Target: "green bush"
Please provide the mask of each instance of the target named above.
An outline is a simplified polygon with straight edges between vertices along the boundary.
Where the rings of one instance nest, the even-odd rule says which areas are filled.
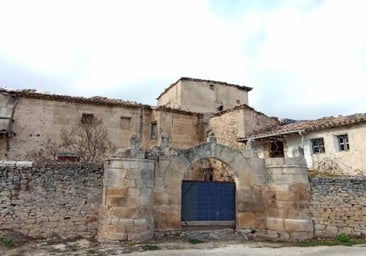
[[[344,233],[340,233],[335,236],[335,240],[340,243],[349,243],[351,239],[350,236]]]

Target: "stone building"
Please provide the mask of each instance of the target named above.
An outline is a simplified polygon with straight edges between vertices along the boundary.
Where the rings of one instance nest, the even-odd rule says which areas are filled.
[[[341,162],[356,163],[356,168],[364,169],[364,162],[360,159],[364,153],[360,138],[365,136],[365,114],[342,118],[318,120],[282,125],[277,118],[269,117],[249,106],[248,93],[252,88],[216,81],[187,78],[181,78],[165,90],[158,98],[157,107],[125,101],[100,97],[85,98],[41,93],[31,90],[13,91],[0,89],[0,159],[8,161],[1,161],[0,185],[4,190],[0,214],[0,224],[9,223],[7,228],[14,228],[28,234],[46,235],[59,228],[62,235],[67,235],[67,225],[76,226],[73,233],[83,230],[86,236],[97,235],[99,240],[147,240],[157,232],[178,232],[193,227],[229,227],[246,234],[255,232],[259,236],[272,239],[293,240],[311,239],[314,235],[314,225],[310,211],[310,187],[307,170],[314,162],[309,160],[309,152],[322,154],[333,153],[328,147],[337,146],[340,154],[345,153]],[[103,169],[94,170],[89,174],[79,167],[76,171],[68,169],[66,177],[62,169],[39,169],[31,166],[31,162],[19,162],[10,160],[31,160],[29,152],[42,149],[50,139],[60,141],[60,134],[74,125],[95,118],[102,119],[112,141],[120,150],[113,156],[105,159]],[[42,191],[49,202],[65,192],[65,187],[83,191],[79,193],[68,193],[69,198],[80,196],[85,205],[83,211],[75,204],[64,214],[59,214],[63,201],[49,209],[48,205],[34,208],[22,204]],[[328,229],[315,222],[321,234],[329,234]],[[39,211],[42,215],[41,220],[33,216]],[[92,185],[94,198],[88,198]],[[74,179],[80,180],[83,186],[78,186]],[[330,222],[329,228],[340,230]],[[95,205],[99,199],[100,207],[97,211]],[[58,160],[65,160],[63,154]],[[79,217],[81,211],[85,214]]]
[[[339,175],[345,175],[366,174],[366,160],[364,156],[366,153],[366,147],[363,142],[366,137],[366,114],[354,114],[347,116],[343,116],[327,117],[315,120],[292,122],[288,124],[283,124],[263,130],[258,130],[243,138],[238,138],[240,142],[250,142],[255,148],[260,157],[292,157],[299,146],[304,149],[304,155],[309,169]]]
[[[222,82],[189,78],[181,78],[175,83],[168,87],[158,98],[157,107],[122,100],[99,97],[86,98],[42,93],[32,90],[12,91],[0,89],[0,128],[1,132],[0,141],[0,159],[15,160],[21,160],[29,158],[29,153],[41,149],[50,138],[59,142],[61,131],[66,131],[83,119],[96,117],[102,119],[112,141],[117,148],[128,148],[131,136],[137,136],[141,142],[141,146],[146,149],[150,149],[158,145],[160,136],[164,133],[169,136],[171,146],[177,148],[188,148],[205,141],[206,136],[209,131],[216,132],[220,143],[230,146],[241,146],[236,141],[237,137],[243,136],[254,129],[262,128],[277,123],[276,119],[268,117],[256,111],[248,106],[248,93],[252,88]]]

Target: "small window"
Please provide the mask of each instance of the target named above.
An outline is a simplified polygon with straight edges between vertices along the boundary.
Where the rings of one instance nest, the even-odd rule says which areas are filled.
[[[120,126],[122,129],[126,129],[130,128],[131,117],[127,117],[121,116],[120,122]]]
[[[238,104],[242,103],[240,101],[240,100],[237,99],[236,102]]]
[[[86,113],[84,113],[82,114],[81,123],[86,124],[91,124],[93,122],[94,118],[94,114]]]
[[[210,84],[209,87],[212,91],[213,90],[215,89],[215,86],[212,84]]]
[[[218,108],[217,106],[217,110],[221,112],[221,110],[222,112],[224,108],[221,104]]]
[[[269,154],[271,158],[283,158],[284,156],[284,146],[282,141],[281,140],[271,141],[271,146]]]
[[[152,122],[151,125],[151,131],[150,138],[153,139],[157,139],[157,122]]]
[[[323,138],[315,138],[317,139],[312,139],[311,141],[312,149],[312,153],[315,154],[321,153],[325,153],[324,141]]]
[[[339,151],[348,151],[350,148],[349,143],[348,136],[346,133],[345,135],[341,135],[337,136],[338,142]]]

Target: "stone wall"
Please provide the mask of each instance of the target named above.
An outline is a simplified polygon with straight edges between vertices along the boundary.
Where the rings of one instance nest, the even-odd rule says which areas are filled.
[[[244,115],[243,110],[238,108],[234,110],[218,114],[212,117],[209,121],[209,129],[214,132],[217,138],[217,142],[223,145],[233,148],[237,149],[244,148],[244,143],[237,143],[237,138],[244,136]]]
[[[271,158],[265,159],[267,171],[267,196],[268,216],[266,220],[269,237],[276,239],[287,240],[300,240],[311,239],[313,236],[313,224],[310,217],[309,205],[310,191],[306,165],[304,158],[300,157],[298,158]]]
[[[59,165],[55,165],[51,167],[32,167],[30,162],[8,162],[1,163],[0,170],[0,229],[12,229],[33,237],[48,237],[55,233],[61,237],[70,238],[79,236],[86,237],[93,237],[97,234],[98,216],[99,207],[102,197],[102,181],[103,171],[101,166]]]
[[[126,158],[122,159],[110,159],[105,162],[105,171],[103,197],[101,207],[98,231],[98,240],[128,240],[132,241],[139,240],[145,240],[153,237],[154,231],[154,223],[152,215],[152,193],[154,184],[153,180],[154,168],[154,161],[145,159],[139,159]]]
[[[366,176],[354,176],[352,177],[318,177],[310,179],[311,189],[311,195],[310,208],[314,224],[315,234],[316,237],[333,237],[339,233],[344,233],[355,236],[366,236]]]

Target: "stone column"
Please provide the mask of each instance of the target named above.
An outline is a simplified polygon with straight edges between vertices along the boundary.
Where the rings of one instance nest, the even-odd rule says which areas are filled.
[[[100,211],[98,231],[98,240],[117,240],[142,241],[153,237],[154,230],[153,207],[152,192],[154,184],[154,161],[145,159],[127,158],[110,159],[105,161],[105,168],[103,184],[103,196]]]
[[[273,158],[265,159],[267,171],[267,216],[266,223],[269,237],[273,239],[290,240],[304,240],[313,238],[313,224],[311,219],[309,210],[310,202],[310,189],[305,159],[302,156],[297,158]]]

